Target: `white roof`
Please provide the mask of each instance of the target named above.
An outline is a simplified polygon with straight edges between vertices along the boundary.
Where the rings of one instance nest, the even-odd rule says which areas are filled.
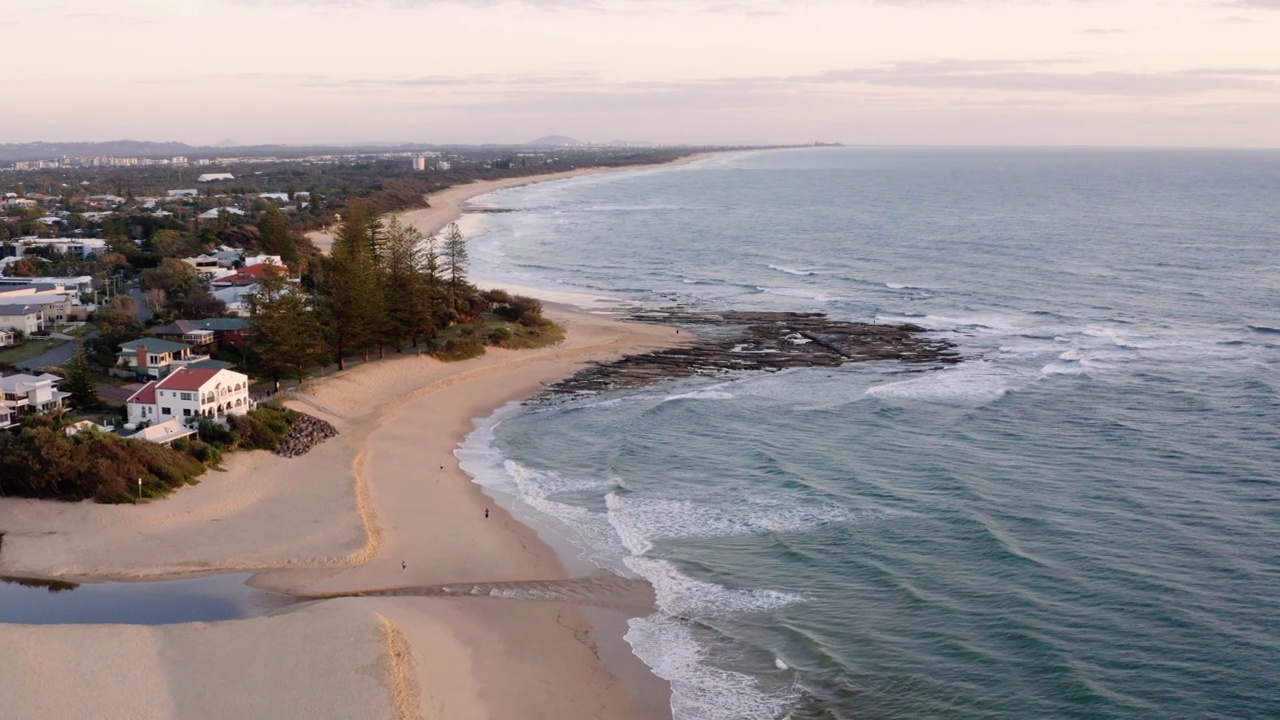
[[[169,442],[177,439],[195,434],[197,430],[184,425],[180,419],[174,418],[168,421],[147,427],[128,437],[130,438],[157,443]]]
[[[60,381],[61,377],[47,373],[43,373],[38,376],[23,374],[18,374],[0,378],[0,390],[12,393],[27,392],[41,386]]]
[[[279,256],[269,255],[258,255],[256,256],[244,256],[243,260],[245,267],[249,267],[261,264],[266,264],[284,267],[283,259]]]
[[[197,179],[198,182],[208,182],[224,180],[235,180],[234,175],[227,173],[211,173],[200,175]]]
[[[206,211],[198,216],[201,219],[217,219],[220,215],[221,211],[225,210],[229,214],[242,216],[246,213],[238,208],[230,207],[223,208],[216,208]]]

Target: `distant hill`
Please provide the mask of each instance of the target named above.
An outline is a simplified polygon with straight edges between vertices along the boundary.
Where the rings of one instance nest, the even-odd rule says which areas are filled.
[[[0,144],[0,161],[14,161],[48,159],[53,159],[63,156],[165,157],[177,155],[184,155],[194,152],[198,148],[182,143],[120,140],[105,142],[70,142],[50,143],[42,142],[15,144]]]
[[[570,137],[561,135],[549,135],[537,139],[529,143],[530,146],[543,147],[549,146],[558,147],[584,145],[580,141]]]

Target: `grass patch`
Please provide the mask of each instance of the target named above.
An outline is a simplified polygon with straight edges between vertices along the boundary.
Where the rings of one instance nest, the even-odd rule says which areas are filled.
[[[0,350],[0,364],[13,364],[28,361],[67,341],[52,339],[47,340],[29,340],[19,347]]]
[[[488,340],[490,345],[510,349],[533,349],[551,346],[563,341],[566,335],[564,328],[548,320],[543,320],[537,327],[531,327],[518,323],[513,323],[495,319],[489,322]]]

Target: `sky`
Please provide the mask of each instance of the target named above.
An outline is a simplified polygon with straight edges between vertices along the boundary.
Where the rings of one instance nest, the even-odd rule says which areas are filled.
[[[0,111],[0,143],[124,139],[212,143],[517,143],[554,133],[594,142],[627,141],[672,144],[762,144],[822,141],[874,145],[1019,145],[1280,147],[1280,0],[465,0],[54,0],[38,3],[11,1],[0,12],[0,46],[8,83]]]

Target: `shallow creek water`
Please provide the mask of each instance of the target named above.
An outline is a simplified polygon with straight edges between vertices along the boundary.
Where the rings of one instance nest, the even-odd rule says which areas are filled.
[[[114,624],[159,625],[193,622],[208,622],[249,618],[267,614],[286,605],[294,603],[296,599],[263,591],[246,585],[251,573],[232,573],[176,580],[134,582],[72,583],[0,576],[0,623],[33,624]]]

